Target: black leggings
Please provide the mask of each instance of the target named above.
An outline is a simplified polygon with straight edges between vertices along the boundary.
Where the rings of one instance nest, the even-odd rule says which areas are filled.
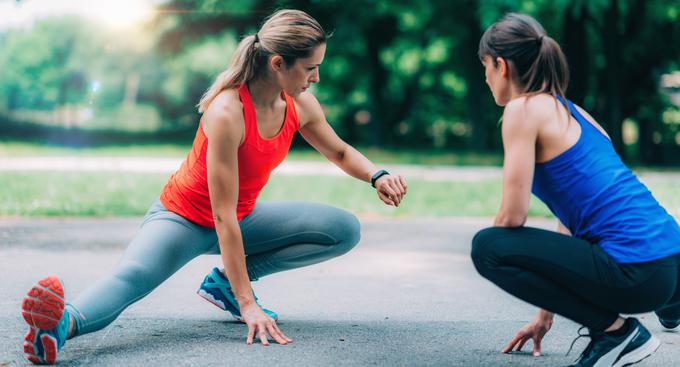
[[[596,331],[603,331],[615,321],[620,313],[628,314],[655,311],[661,319],[680,319],[680,254],[649,262],[619,264],[598,246],[583,240],[558,233],[529,227],[512,228],[494,227],[478,232],[472,242],[472,261],[481,275],[511,294],[534,305],[563,316]]]

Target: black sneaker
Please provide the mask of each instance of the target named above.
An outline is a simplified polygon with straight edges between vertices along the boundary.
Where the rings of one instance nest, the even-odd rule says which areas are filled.
[[[592,332],[588,335],[582,335],[578,336],[588,336],[592,339],[573,367],[620,367],[625,366],[639,362],[653,353],[658,348],[660,344],[659,340],[655,337],[635,318],[627,318],[623,327],[627,328],[628,332],[621,336],[615,336],[602,332]]]
[[[680,319],[675,319],[673,320],[669,319],[665,319],[659,318],[659,321],[664,328],[669,329],[675,329],[679,324],[680,326]]]

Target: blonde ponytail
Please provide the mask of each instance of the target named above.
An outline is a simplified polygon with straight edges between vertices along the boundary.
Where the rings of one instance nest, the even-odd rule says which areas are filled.
[[[266,63],[270,56],[280,54],[288,67],[292,66],[298,58],[308,57],[317,46],[326,42],[327,36],[323,29],[316,20],[303,11],[295,10],[279,10],[268,18],[257,33],[243,38],[235,51],[228,69],[220,73],[210,87],[204,94],[197,105],[199,113],[204,113],[217,95],[224,90],[235,88],[261,76],[266,72]]]

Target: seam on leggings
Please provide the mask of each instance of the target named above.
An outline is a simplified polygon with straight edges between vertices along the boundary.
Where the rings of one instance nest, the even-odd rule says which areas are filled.
[[[304,231],[291,234],[264,241],[256,242],[252,242],[247,245],[249,246],[253,246],[265,244],[267,243],[279,241],[283,239],[291,238],[295,236],[309,234],[315,234],[325,236],[331,239],[333,243],[329,244],[320,243],[312,242],[313,244],[330,245],[334,245],[340,243],[337,239],[330,235],[324,232],[318,231]],[[298,244],[305,243],[307,242],[298,242]]]

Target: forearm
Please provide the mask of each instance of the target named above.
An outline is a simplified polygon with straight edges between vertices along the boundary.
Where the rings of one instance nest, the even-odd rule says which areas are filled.
[[[349,175],[366,182],[370,182],[372,176],[378,169],[372,162],[361,153],[349,145],[345,145],[344,150],[333,156],[327,158]]]
[[[220,251],[225,273],[230,283],[235,296],[238,302],[241,307],[254,302],[249,276],[248,276],[242,239],[238,223],[235,218],[227,223],[216,223]]]

